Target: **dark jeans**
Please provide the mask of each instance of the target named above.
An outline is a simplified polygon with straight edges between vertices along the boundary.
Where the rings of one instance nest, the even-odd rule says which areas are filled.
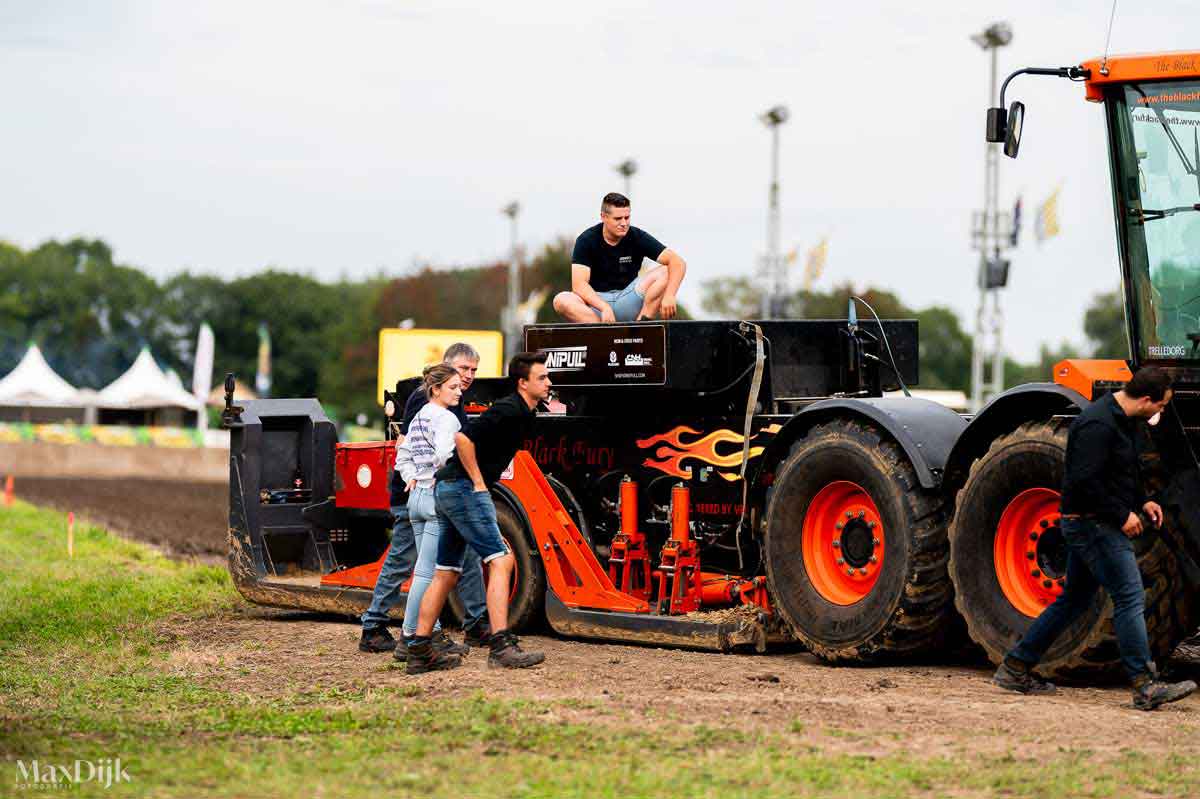
[[[488,491],[475,491],[469,479],[438,481],[435,488],[436,508],[441,528],[436,564],[437,570],[463,571],[468,551],[477,554],[484,564],[508,554],[509,550],[499,531],[494,503]]]
[[[407,505],[391,506],[394,522],[392,538],[387,555],[378,577],[370,607],[360,618],[365,630],[385,625],[389,617],[389,610],[397,604],[401,596],[401,586],[413,572],[417,556],[417,547]],[[484,618],[486,611],[481,565],[476,557],[464,564],[467,568],[458,590],[465,607],[464,628],[471,628]],[[436,626],[440,629],[440,620]]]
[[[1102,586],[1113,600],[1114,622],[1122,664],[1131,680],[1152,672],[1152,662],[1144,616],[1144,590],[1132,543],[1119,529],[1108,523],[1090,519],[1063,519],[1060,526],[1069,549],[1065,590],[1037,619],[1009,655],[1025,663],[1036,664],[1064,630],[1088,609],[1098,589]]]

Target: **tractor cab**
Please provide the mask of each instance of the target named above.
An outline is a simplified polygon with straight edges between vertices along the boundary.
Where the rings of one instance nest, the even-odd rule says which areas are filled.
[[[1135,366],[1152,364],[1173,368],[1186,383],[1200,371],[1200,52],[1151,55],[1119,56],[1088,61],[1076,67],[1019,69],[1006,79],[1001,90],[1001,106],[988,111],[987,140],[1004,143],[1004,152],[1015,159],[1024,127],[1024,105],[1017,100],[1006,111],[1003,100],[1009,83],[1019,75],[1049,75],[1085,82],[1087,100],[1104,104],[1108,129],[1115,218],[1120,251],[1131,354]]]

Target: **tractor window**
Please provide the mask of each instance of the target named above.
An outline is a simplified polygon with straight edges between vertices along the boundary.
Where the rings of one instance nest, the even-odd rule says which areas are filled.
[[[1131,274],[1135,342],[1140,360],[1200,359],[1200,145],[1200,82],[1184,82],[1131,84],[1125,87],[1123,100],[1114,111],[1115,145],[1118,165],[1118,208],[1126,236],[1126,248]]]

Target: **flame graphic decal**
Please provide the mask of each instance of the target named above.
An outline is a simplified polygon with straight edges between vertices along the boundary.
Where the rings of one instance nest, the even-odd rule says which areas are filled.
[[[667,432],[637,441],[639,448],[645,449],[660,443],[668,445],[658,447],[654,452],[654,457],[645,459],[643,465],[683,479],[691,479],[692,469],[683,465],[684,461],[690,459],[719,467],[731,467],[740,465],[744,439],[742,435],[731,430],[723,429],[704,435],[699,431],[686,426],[679,426]],[[752,439],[763,434],[773,435],[780,429],[780,425],[774,424],[760,430]],[[736,444],[738,448],[726,454],[718,453],[718,444]],[[747,459],[755,458],[764,451],[764,447],[750,447]],[[738,475],[718,472],[725,480],[734,481],[739,479]],[[685,434],[701,438],[687,442],[682,439]]]

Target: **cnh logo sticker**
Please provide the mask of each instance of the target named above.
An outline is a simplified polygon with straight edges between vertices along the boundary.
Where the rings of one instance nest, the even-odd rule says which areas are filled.
[[[67,788],[86,783],[93,783],[106,789],[123,782],[132,782],[131,776],[118,758],[103,758],[94,761],[78,759],[69,764],[63,763],[51,763],[38,760],[27,761],[21,760],[16,761],[15,783],[18,788],[39,789]]]

